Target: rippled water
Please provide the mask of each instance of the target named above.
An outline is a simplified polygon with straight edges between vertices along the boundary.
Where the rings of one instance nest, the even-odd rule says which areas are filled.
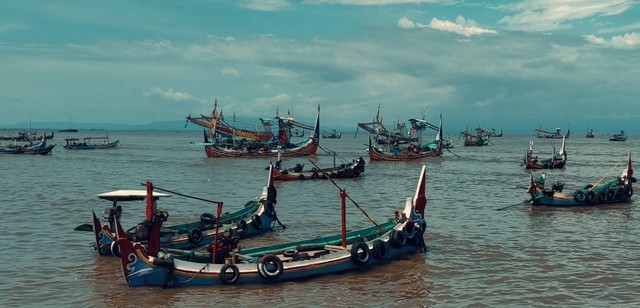
[[[95,198],[97,194],[117,189],[145,189],[139,184],[149,179],[157,186],[182,193],[224,202],[224,211],[234,211],[259,194],[266,181],[268,160],[208,159],[202,149],[189,146],[188,141],[201,141],[201,132],[110,132],[111,139],[121,139],[123,146],[112,150],[86,151],[68,151],[62,148],[64,133],[56,134],[53,156],[0,156],[2,171],[0,178],[0,222],[3,274],[0,284],[0,306],[192,306],[211,306],[223,300],[225,306],[403,306],[568,306],[628,306],[636,304],[640,294],[640,243],[638,209],[632,204],[592,208],[550,209],[515,206],[502,211],[495,210],[525,200],[529,176],[520,164],[532,135],[495,137],[489,147],[456,147],[439,159],[427,159],[428,230],[426,236],[428,251],[363,271],[268,285],[170,289],[127,287],[116,258],[98,256],[90,250],[91,232],[72,231],[78,225],[90,222],[91,209],[100,215],[109,202]],[[344,133],[342,139],[321,139],[322,147],[336,151],[348,161],[362,155],[368,161],[363,178],[338,180],[338,184],[374,219],[382,221],[403,207],[405,198],[413,194],[422,162],[369,162],[365,150],[366,136],[351,137]],[[278,216],[287,227],[247,241],[242,245],[253,246],[339,233],[339,190],[329,182],[323,181],[278,182]],[[610,171],[612,176],[619,174],[623,164],[612,170],[629,149],[640,162],[637,139],[631,136],[627,142],[614,143],[601,136],[591,140],[575,134],[567,142],[568,162],[565,170],[547,170],[547,182],[561,181],[569,191],[597,181]],[[173,222],[191,220],[203,212],[214,212],[214,205],[173,195],[159,206],[169,211]],[[133,224],[144,217],[143,202],[124,206],[124,224]],[[371,225],[355,206],[349,204],[348,220],[351,230]],[[561,146],[559,141],[535,139],[534,150],[540,156],[550,155],[552,145]],[[285,166],[300,162],[310,166],[309,160],[301,158],[284,161]],[[319,156],[314,159],[327,166],[334,160],[329,156]]]

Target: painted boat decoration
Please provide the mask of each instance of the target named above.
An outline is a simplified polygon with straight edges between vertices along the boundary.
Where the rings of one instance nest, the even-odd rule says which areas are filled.
[[[293,118],[289,116],[277,116],[279,131],[277,142],[267,143],[258,141],[248,142],[241,140],[239,141],[223,138],[214,132],[211,142],[205,131],[204,142],[205,151],[208,157],[251,158],[257,158],[274,157],[280,154],[284,157],[294,157],[314,155],[318,149],[319,141],[319,122],[320,108],[318,105],[318,112],[313,130],[313,135],[306,138],[299,142],[295,143],[290,142],[291,134],[291,129]],[[304,128],[311,128],[309,125]]]
[[[12,154],[35,155],[50,155],[52,150],[56,145],[47,144],[45,136],[42,140],[36,143],[29,142],[29,144],[19,145],[14,142],[14,144],[4,146],[0,146],[0,154]]]
[[[624,130],[621,130],[619,134],[614,134],[609,137],[609,140],[612,141],[625,141],[627,140],[627,136]]]
[[[179,254],[163,253],[147,249],[139,243],[133,243],[128,238],[119,236],[117,242],[122,253],[121,260],[123,273],[128,285],[133,287],[149,285],[167,287],[271,283],[325,275],[370,267],[376,265],[391,264],[390,260],[419,251],[426,251],[423,235],[426,228],[424,214],[427,201],[425,194],[426,167],[423,165],[415,195],[407,199],[403,212],[396,212],[389,222],[370,228],[346,233],[345,206],[346,193],[341,188],[342,212],[342,231],[339,235],[300,242],[253,248],[239,248],[222,244],[214,246],[210,256],[202,255],[202,259],[187,257],[190,253]],[[118,232],[123,232],[120,226]]]
[[[159,247],[170,249],[189,249],[212,244],[216,229],[220,226],[224,231],[232,234],[238,238],[245,238],[263,233],[271,230],[274,222],[278,220],[275,208],[277,192],[273,184],[272,170],[270,166],[267,184],[259,198],[247,202],[244,208],[234,212],[214,215],[210,213],[202,213],[198,221],[169,226],[162,226],[159,230]],[[146,220],[125,232],[127,238],[141,242],[148,243],[153,218],[165,223],[169,215],[166,211],[159,211],[156,204],[158,199],[172,196],[167,194],[153,191],[151,195],[145,190],[120,190],[98,195],[98,198],[113,201],[113,206],[105,208],[104,216],[107,223],[102,224],[93,211],[93,229],[95,239],[94,246],[100,255],[118,254],[117,248],[114,243],[117,237],[116,232],[115,220],[121,217],[122,207],[117,203],[125,201],[146,201]],[[149,181],[146,186],[154,186]]]
[[[529,148],[525,155],[524,161],[525,169],[553,169],[562,168],[565,166],[567,159],[567,154],[565,150],[565,140],[563,137],[562,145],[560,151],[556,153],[555,146],[553,148],[552,154],[550,158],[546,159],[539,159],[537,155],[535,157],[533,154],[533,141],[530,141]]]
[[[556,128],[555,132],[545,130],[541,127],[533,130],[536,132],[537,138],[556,139],[560,139],[564,137],[564,138],[569,139],[570,135],[570,125],[569,127],[566,134],[562,134],[560,128]]]
[[[627,157],[627,165],[620,176],[607,182],[601,183],[604,178],[594,184],[590,184],[581,189],[575,191],[571,194],[563,193],[564,183],[556,182],[551,189],[545,188],[544,184],[545,178],[544,174],[535,178],[530,173],[530,184],[528,192],[531,196],[533,206],[547,206],[560,207],[583,206],[590,206],[617,203],[626,203],[630,202],[633,192],[632,183],[636,182],[633,172],[630,151]]]
[[[113,141],[109,141],[108,135],[104,136],[84,137],[81,143],[79,138],[65,138],[66,144],[64,147],[65,149],[74,150],[84,150],[105,149],[114,148],[118,146],[120,140]],[[102,142],[92,142],[92,140],[102,140]]]
[[[275,164],[274,180],[299,180],[316,179],[339,178],[353,178],[360,177],[365,170],[365,163],[364,158],[360,157],[349,163],[345,163],[333,167],[321,168],[315,166],[310,169],[304,169],[304,164],[298,163],[294,168],[285,169],[281,167],[282,160],[278,159]]]

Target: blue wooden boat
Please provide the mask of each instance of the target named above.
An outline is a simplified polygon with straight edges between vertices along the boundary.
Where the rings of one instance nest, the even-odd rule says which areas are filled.
[[[108,136],[100,136],[96,137],[84,137],[82,142],[77,138],[65,138],[66,144],[64,147],[65,149],[74,150],[87,150],[102,149],[115,148],[119,144],[119,140],[113,141],[109,141]],[[100,143],[91,142],[92,140],[104,140]]]
[[[201,214],[198,221],[168,226],[162,226],[159,230],[158,244],[160,248],[177,249],[191,249],[202,246],[210,245],[213,241],[216,229],[220,227],[226,232],[238,238],[244,238],[270,231],[274,222],[278,221],[275,209],[277,191],[273,184],[272,167],[270,167],[267,184],[259,198],[247,202],[243,208],[235,212],[215,215],[208,213]],[[95,239],[94,246],[100,255],[112,255],[120,256],[115,245],[116,233],[115,220],[121,217],[122,208],[119,202],[130,201],[146,201],[146,220],[138,224],[125,232],[127,238],[145,243],[149,240],[151,227],[154,223],[154,219],[164,224],[169,215],[166,211],[157,210],[157,199],[171,197],[171,195],[154,191],[152,187],[152,194],[144,190],[118,190],[98,195],[98,198],[114,202],[112,206],[105,208],[104,215],[106,223],[102,224],[93,211],[93,224],[92,228]],[[152,183],[148,182],[146,186],[153,187]]]
[[[570,194],[563,192],[564,187],[564,183],[556,182],[551,189],[546,188],[544,184],[545,180],[545,175],[535,177],[530,173],[530,184],[528,192],[531,196],[532,206],[570,207],[575,206],[589,206],[618,203],[626,203],[630,202],[633,192],[632,183],[636,182],[633,172],[630,152],[627,161],[627,167],[623,170],[622,174],[615,179],[605,182],[601,182],[604,178],[594,184],[586,185],[583,189],[579,189]]]
[[[544,159],[539,159],[537,155],[535,157],[533,154],[533,141],[530,141],[529,148],[525,154],[524,163],[526,169],[553,169],[562,168],[565,166],[567,159],[567,154],[565,148],[565,138],[563,137],[562,145],[560,151],[556,152],[554,145],[553,150],[550,158]]]
[[[369,228],[346,233],[345,206],[345,192],[342,188],[340,192],[342,203],[342,232],[335,236],[271,246],[251,248],[229,246],[224,243],[217,244],[210,249],[213,254],[197,256],[189,253],[176,254],[151,251],[125,237],[119,236],[117,242],[120,248],[122,267],[125,279],[130,286],[144,286],[148,285],[168,287],[241,284],[268,283],[300,279],[371,267],[375,265],[390,264],[390,260],[419,251],[426,251],[423,235],[426,228],[424,213],[427,201],[425,194],[426,169],[423,165],[415,196],[407,198],[403,212],[396,211],[388,222]],[[118,233],[124,231],[119,226]]]
[[[0,146],[0,154],[13,154],[36,155],[50,155],[52,151],[56,144],[51,145],[46,143],[46,137],[43,137],[42,140],[34,144],[30,141],[29,144],[22,145],[14,144],[4,146]]]

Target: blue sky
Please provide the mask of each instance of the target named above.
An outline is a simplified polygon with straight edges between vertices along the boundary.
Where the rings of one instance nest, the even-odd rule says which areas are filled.
[[[541,126],[549,129],[571,125],[572,131],[583,131],[590,126],[603,133],[623,129],[632,132],[640,116],[640,17],[640,2],[627,0],[456,1],[452,0],[258,0],[108,1],[61,1],[1,1],[0,16],[0,125],[29,122],[66,122],[70,115],[74,122],[141,124],[159,121],[183,120],[186,115],[209,114],[215,97],[225,113],[255,119],[289,111],[299,120],[312,122],[318,103],[321,107],[321,122],[326,126],[355,128],[357,122],[371,121],[379,104],[385,123],[421,116],[425,111],[427,120],[435,123],[442,112],[446,129],[457,131],[468,125],[530,131]]]

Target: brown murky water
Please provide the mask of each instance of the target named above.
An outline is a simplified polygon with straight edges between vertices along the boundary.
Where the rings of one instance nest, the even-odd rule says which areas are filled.
[[[0,306],[176,306],[183,307],[223,305],[247,307],[350,306],[412,307],[419,306],[633,306],[640,296],[640,227],[638,208],[632,204],[593,208],[547,209],[516,206],[500,212],[495,210],[527,199],[528,172],[519,165],[532,135],[519,135],[493,139],[490,146],[475,148],[455,147],[442,158],[427,161],[428,232],[426,236],[428,251],[363,271],[267,285],[171,289],[127,287],[116,258],[96,256],[90,249],[91,233],[72,230],[76,225],[88,223],[92,209],[100,215],[108,203],[94,197],[100,193],[118,189],[142,189],[141,183],[149,179],[157,186],[186,194],[223,201],[225,211],[233,211],[260,194],[266,179],[267,160],[207,159],[202,149],[189,146],[188,141],[200,141],[202,132],[110,132],[111,139],[121,139],[123,147],[113,150],[89,151],[68,151],[62,148],[63,132],[52,141],[58,144],[51,157],[31,156],[0,156],[3,171],[0,177],[0,237],[3,277],[0,281]],[[365,177],[337,182],[375,219],[381,222],[403,206],[405,198],[413,194],[422,162],[402,163],[369,163],[365,148],[366,137],[343,134],[342,139],[321,139],[322,147],[336,151],[348,161],[362,155],[367,161]],[[259,245],[339,233],[339,191],[325,180],[278,183],[278,216],[288,229],[278,228],[263,237],[251,239],[243,245]],[[598,181],[630,150],[640,163],[637,138],[632,135],[626,143],[611,143],[603,137],[588,139],[576,134],[566,142],[569,159],[565,169],[547,171],[547,182],[562,181],[568,191]],[[172,221],[189,220],[204,212],[215,212],[211,204],[174,196],[159,205],[170,212]],[[348,211],[348,225],[353,229],[369,226],[367,220],[353,205]],[[125,208],[125,223],[139,221],[144,214],[140,203]],[[559,141],[535,140],[534,149],[540,156],[550,155],[554,143],[559,147]],[[321,165],[332,164],[331,156],[317,156]],[[302,157],[283,164],[311,163]],[[614,176],[621,172],[619,167],[610,174]]]

